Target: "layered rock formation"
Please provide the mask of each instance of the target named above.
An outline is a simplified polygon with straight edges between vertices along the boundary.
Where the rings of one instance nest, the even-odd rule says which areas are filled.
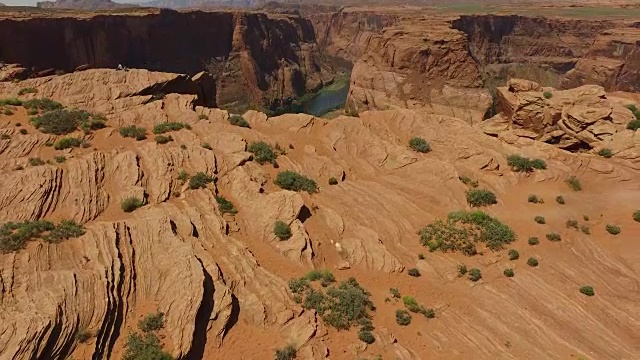
[[[498,87],[497,92],[497,106],[498,114],[480,124],[485,133],[505,138],[524,137],[546,142],[567,150],[615,148],[615,155],[634,161],[640,159],[640,140],[632,130],[627,130],[627,124],[635,119],[634,113],[624,105],[635,105],[633,101],[616,96],[609,96],[600,85],[587,85],[567,90],[559,90],[543,87],[531,81],[511,79],[506,87]]]
[[[275,348],[293,343],[300,359],[376,357],[407,359],[454,358],[473,353],[476,359],[494,359],[505,354],[514,358],[565,358],[582,355],[600,359],[636,358],[637,352],[637,277],[637,225],[629,215],[638,204],[632,190],[640,186],[638,172],[628,160],[570,153],[531,139],[510,144],[485,135],[463,120],[419,110],[365,111],[357,118],[320,119],[301,114],[269,118],[253,110],[244,115],[252,128],[231,126],[226,111],[195,106],[198,95],[172,93],[157,99],[146,91],[177,81],[182,76],[144,71],[90,70],[67,75],[0,84],[0,97],[15,97],[24,87],[38,90],[21,98],[49,97],[66,105],[105,113],[108,127],[83,136],[91,146],[60,151],[45,145],[59,137],[41,133],[30,125],[25,109],[17,106],[0,114],[0,221],[70,218],[85,224],[86,235],[54,245],[35,240],[18,252],[0,255],[0,358],[120,358],[126,337],[142,316],[157,309],[167,315],[162,341],[167,351],[180,358],[269,358]],[[487,210],[515,229],[520,239],[511,245],[523,254],[541,259],[538,269],[507,259],[506,250],[469,258],[456,254],[425,251],[415,235],[419,228],[448,212],[467,208],[462,175],[478,180],[481,186],[495,191],[501,203]],[[355,276],[372,294],[376,343],[350,347],[357,339],[355,332],[328,329],[313,310],[306,310],[294,302],[286,282],[314,267],[334,269],[339,280]],[[118,127],[134,124],[148,129],[167,120],[188,123],[192,128],[171,132],[174,141],[164,145],[120,137]],[[437,310],[435,320],[415,315],[410,327],[397,326],[394,315],[403,303],[385,299],[391,286]],[[312,195],[283,190],[272,184],[278,170],[294,170],[317,181],[321,191]],[[246,144],[258,140],[287,145],[277,158],[279,169],[253,161]],[[506,156],[515,153],[546,159],[548,168],[529,177],[514,173],[507,168]],[[563,242],[526,246],[526,237],[545,233],[529,224],[539,213],[547,216],[549,230],[561,233]],[[181,171],[205,173],[218,179],[203,189],[192,190],[178,176]],[[592,237],[564,227],[565,216],[575,216],[592,215]],[[542,205],[526,205],[528,191],[550,199],[561,193],[568,200],[560,217],[552,201]],[[456,266],[462,262],[482,269],[484,279],[476,284],[457,277]],[[143,198],[146,205],[132,213],[123,213],[119,202],[130,195]],[[406,143],[417,135],[431,143],[432,152],[424,154],[411,151]],[[277,219],[291,225],[292,237],[286,241],[276,240],[272,228]],[[579,175],[585,188],[580,194],[567,192],[563,180],[570,175]],[[223,196],[234,203],[238,214],[221,214],[215,196]],[[614,239],[603,231],[607,221],[621,225],[623,233]],[[29,158],[48,160],[64,154],[66,162],[29,166]],[[586,298],[577,291],[578,284],[593,284],[597,298]],[[84,345],[77,342],[75,335],[81,328],[94,334]],[[424,275],[418,279],[407,276],[404,269],[416,267]],[[501,275],[506,266],[517,269],[513,279]],[[330,176],[341,180],[337,186],[326,185]]]
[[[309,21],[295,16],[266,15],[259,13],[203,12],[182,13],[166,10],[152,13],[147,10],[138,13],[109,16],[92,16],[86,19],[68,17],[36,19],[0,19],[0,53],[6,63],[18,63],[34,72],[46,69],[72,71],[79,67],[98,67],[115,68],[119,64],[129,67],[193,75],[205,69],[215,77],[215,103],[219,106],[248,105],[263,106],[276,99],[295,97],[316,89],[332,79],[332,75],[318,52],[313,29]]]

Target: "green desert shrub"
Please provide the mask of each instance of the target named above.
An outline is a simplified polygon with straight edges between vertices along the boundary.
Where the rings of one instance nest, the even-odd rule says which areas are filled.
[[[619,226],[610,224],[607,224],[605,228],[608,233],[612,235],[616,235],[620,234],[621,230],[621,229]]]
[[[216,196],[215,198],[218,205],[218,208],[221,214],[229,214],[233,215],[237,214],[238,211],[235,207],[233,203],[222,196]]]
[[[181,170],[178,175],[177,179],[183,184],[188,180],[189,180],[189,175],[186,171],[182,170]]]
[[[92,333],[88,330],[85,328],[79,328],[75,335],[76,340],[81,343],[86,343],[92,337]]]
[[[539,224],[545,224],[546,222],[545,218],[541,216],[535,216],[534,219],[535,222]]]
[[[15,106],[19,106],[23,105],[23,101],[17,98],[4,98],[0,99],[0,106],[6,106],[4,105]]]
[[[533,194],[528,196],[528,202],[533,203],[544,203],[544,201],[536,195],[533,195]]]
[[[539,263],[538,264],[538,260],[534,257],[530,257],[527,262],[528,265],[532,267],[537,267]]]
[[[571,176],[566,180],[565,181],[570,188],[574,191],[578,191],[582,190],[582,187],[580,181],[575,176]]]
[[[397,299],[401,298],[401,294],[399,290],[400,289],[394,288],[390,288],[389,291],[393,298]]]
[[[32,87],[28,87],[26,88],[21,88],[23,89],[19,90],[18,95],[21,96],[27,94],[33,93],[37,93],[37,89]]]
[[[425,255],[423,253],[419,253],[418,255],[418,259],[420,260],[424,260],[425,259]]]
[[[479,184],[477,180],[474,180],[467,176],[463,175],[461,175],[460,177],[459,175],[459,180],[464,184],[473,188],[475,188],[479,186]]]
[[[580,228],[581,232],[587,235],[590,235],[590,228],[586,225],[581,225]]]
[[[292,232],[290,226],[284,222],[279,220],[275,222],[274,227],[274,234],[282,241],[287,240],[292,237]]]
[[[154,141],[158,144],[165,144],[174,141],[174,140],[171,135],[157,135],[156,137],[155,135]]]
[[[262,141],[253,142],[248,145],[247,151],[253,154],[255,160],[260,164],[270,163],[274,163],[278,155],[274,151],[272,146],[267,143]]]
[[[129,138],[133,138],[138,141],[141,141],[146,139],[146,129],[142,127],[138,127],[134,125],[133,125],[125,127],[120,127],[119,132],[122,137]]]
[[[246,128],[250,128],[250,125],[243,116],[237,115],[231,115],[229,118],[229,122],[232,126],[233,125]]]
[[[55,226],[52,222],[44,220],[38,220],[34,221],[28,221],[16,223],[14,222],[8,222],[0,225],[0,253],[7,253],[17,251],[25,247],[27,242],[34,239],[41,238],[43,233],[55,229]]]
[[[54,149],[59,150],[63,150],[63,149],[80,147],[83,144],[84,140],[79,138],[71,137],[63,137],[54,142]]]
[[[558,242],[561,241],[561,235],[557,233],[547,233],[546,236],[547,240],[554,242]]]
[[[592,286],[590,286],[586,285],[588,286],[583,286],[579,289],[580,293],[590,297],[595,295],[595,292]]]
[[[208,116],[204,114],[199,114],[198,117],[199,120],[203,120],[208,119]]]
[[[476,207],[487,206],[497,204],[497,199],[494,193],[488,190],[484,189],[471,189],[467,191],[466,196],[467,201],[471,206]]]
[[[412,319],[412,318],[409,312],[405,310],[401,310],[400,309],[396,310],[396,321],[398,325],[402,326],[406,326],[410,324]]]
[[[536,237],[530,237],[528,240],[528,244],[532,246],[538,245],[539,243],[539,239]]]
[[[147,334],[147,332],[158,331],[164,327],[164,313],[160,312],[156,312],[147,315],[142,319],[138,322],[138,328]]]
[[[440,250],[444,252],[453,251],[459,251],[468,256],[477,255],[476,243],[480,242],[484,244],[493,251],[501,250],[505,245],[515,241],[516,236],[512,229],[498,220],[480,211],[469,212],[463,211],[459,211],[450,213],[446,221],[438,220],[421,229],[418,233],[422,245],[428,247],[430,251]]]
[[[633,131],[640,129],[640,119],[635,119],[637,120],[633,120],[628,123],[626,128]]]
[[[408,275],[414,277],[420,277],[421,275],[418,269],[416,268],[409,268],[407,272]]]
[[[192,189],[197,189],[204,188],[208,185],[206,184],[213,182],[214,178],[209,176],[206,174],[202,172],[198,172],[190,178],[189,183],[189,188]]]
[[[125,212],[129,213],[134,211],[138,208],[143,206],[143,200],[140,199],[134,196],[130,197],[128,197],[122,200],[121,205],[121,209]]]
[[[566,228],[572,228],[576,230],[578,230],[579,226],[578,225],[578,221],[574,219],[568,219],[565,224]]]
[[[557,196],[556,198],[556,202],[559,204],[564,205],[565,203],[565,201],[563,197],[561,196]]]
[[[33,99],[26,101],[21,102],[21,105],[30,110],[40,111],[45,112],[53,111],[63,109],[63,105],[59,103],[46,98],[41,98],[39,99]]]
[[[60,156],[55,156],[54,158],[57,163],[64,163],[66,161],[66,157],[62,155],[58,155]]]
[[[212,146],[208,143],[207,142],[203,142],[202,144],[201,142],[201,147],[208,150],[213,150]]]
[[[28,161],[29,165],[32,166],[37,166],[44,165],[45,163],[41,158],[37,157],[33,158],[29,158]]]
[[[103,116],[91,113],[81,110],[58,109],[44,113],[31,119],[34,126],[43,133],[61,135],[68,134],[73,132],[80,128],[87,133],[92,130],[96,130],[105,127],[105,120]]]
[[[275,354],[275,360],[292,360],[296,358],[297,356],[297,351],[295,347],[291,345],[289,345],[281,349],[276,349]]]
[[[546,169],[547,165],[545,161],[541,159],[532,159],[524,157],[515,154],[507,156],[507,163],[513,171],[518,172],[531,172],[537,169]]]
[[[328,180],[329,185],[336,185],[338,184],[338,180],[334,177],[329,178],[329,182]]]
[[[543,95],[545,99],[551,99],[553,95],[552,93],[547,91],[548,92],[544,92]]]
[[[358,338],[362,341],[368,344],[371,344],[375,342],[375,338],[372,332],[370,331],[365,330],[361,330],[358,334]]]
[[[457,269],[459,276],[464,276],[468,271],[467,266],[464,264],[459,264],[457,267]]]
[[[640,222],[640,210],[635,210],[632,216],[632,217],[636,222]]]
[[[286,190],[299,191],[305,191],[309,193],[315,193],[318,191],[317,184],[315,181],[297,173],[292,171],[283,171],[278,174],[274,182],[281,188]]]
[[[513,269],[509,268],[503,271],[503,274],[507,277],[512,277],[514,276],[514,272]]]
[[[597,154],[602,157],[607,158],[611,158],[613,155],[613,153],[611,149],[607,148],[602,148],[604,149],[600,149]]]
[[[170,122],[168,121],[155,125],[152,131],[153,133],[157,135],[162,134],[173,131],[178,131],[182,129],[191,129],[191,126],[189,124],[181,122]]]
[[[413,150],[417,152],[424,153],[426,153],[430,151],[430,146],[426,140],[422,138],[418,137],[415,137],[409,140],[409,147]]]
[[[307,273],[304,278],[309,281],[313,282],[314,281],[320,281],[322,287],[326,287],[332,283],[336,281],[334,276],[332,272],[326,269],[318,270],[320,269],[314,269]]]
[[[471,281],[475,282],[479,281],[482,277],[482,274],[480,270],[476,268],[471,268],[468,273],[468,277]]]
[[[519,257],[519,252],[517,250],[513,249],[510,249],[508,253],[509,260],[517,260]]]
[[[173,360],[173,357],[162,349],[162,345],[157,335],[151,332],[141,335],[135,332],[128,335],[125,345],[125,351],[122,357],[122,360]]]
[[[8,109],[5,109],[3,113],[4,113],[4,115],[10,116],[14,114],[14,113],[11,109],[7,108]]]

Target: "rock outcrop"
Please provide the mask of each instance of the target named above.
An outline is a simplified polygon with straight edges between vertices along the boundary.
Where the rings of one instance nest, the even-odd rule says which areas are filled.
[[[267,15],[263,13],[203,12],[198,11],[182,13],[170,10],[146,10],[109,16],[69,17],[56,17],[55,13],[46,18],[16,19],[8,18],[0,19],[0,49],[5,63],[18,63],[35,73],[46,69],[51,75],[56,69],[68,72],[87,67],[115,68],[120,64],[132,68],[142,68],[150,70],[193,75],[206,70],[215,78],[215,105],[239,108],[266,106],[276,99],[294,98],[317,89],[333,79],[316,45],[313,28],[310,22],[297,16]],[[177,28],[182,30],[178,33],[173,30]]]
[[[60,151],[46,145],[60,136],[44,134],[30,125],[25,108],[6,104],[0,116],[0,222],[42,219],[73,219],[85,225],[86,234],[54,245],[35,239],[20,251],[0,255],[0,359],[120,358],[126,338],[143,315],[159,309],[167,318],[161,339],[167,352],[184,359],[270,357],[274,349],[293,343],[301,359],[351,358],[355,356],[410,359],[459,357],[460,353],[474,353],[477,359],[494,359],[507,351],[515,358],[555,358],[562,354],[587,354],[600,359],[637,357],[637,270],[632,265],[637,253],[635,224],[629,215],[638,203],[629,193],[640,185],[634,163],[618,156],[611,159],[571,153],[532,139],[510,143],[487,136],[464,120],[417,110],[368,111],[355,118],[321,119],[299,113],[271,118],[252,110],[244,115],[251,128],[230,125],[228,111],[195,106],[196,94],[174,92],[153,100],[145,90],[183,79],[180,75],[142,71],[89,70],[72,74],[1,84],[0,97],[15,97],[22,88],[37,89],[21,98],[49,97],[68,106],[103,112],[108,126],[88,134],[73,133],[91,145]],[[461,255],[427,251],[418,243],[417,230],[452,210],[467,209],[463,174],[495,192],[501,202],[487,210],[515,229],[521,239],[512,246],[541,260],[538,269],[506,259],[506,250],[462,259]],[[351,346],[357,338],[356,332],[328,330],[318,314],[295,303],[286,283],[313,268],[336,268],[339,281],[353,276],[372,293],[375,344]],[[593,237],[560,226],[563,242],[527,247],[521,240],[539,231],[526,225],[545,208],[525,205],[523,187],[548,199],[562,191],[564,178],[577,174],[584,182],[583,198],[567,193],[563,212],[573,217],[592,213]],[[398,327],[393,314],[402,305],[386,299],[391,286],[437,310],[435,320],[414,315],[412,326],[429,327],[419,338],[411,328]],[[149,139],[138,141],[120,136],[117,129],[131,124],[149,129],[168,120],[188,123],[191,128],[170,132],[174,141],[161,145]],[[273,184],[277,171],[293,170],[316,180],[320,189],[316,195],[283,190]],[[555,107],[579,93],[582,106],[594,107],[597,114],[607,107],[601,88],[588,87],[570,92],[554,91]],[[515,153],[546,159],[548,168],[526,177],[508,170],[506,156]],[[252,140],[282,145],[277,166],[257,164],[246,150]],[[473,286],[456,275],[456,265],[463,261],[471,267],[482,268],[483,280]],[[191,189],[180,173],[203,172],[217,179],[205,188]],[[275,239],[272,225],[277,219],[291,225],[292,237],[284,242]],[[521,100],[539,88],[533,83],[512,84],[519,92],[500,91]],[[406,144],[416,135],[429,141],[432,151],[425,154],[412,151]],[[120,202],[131,195],[144,200],[144,206],[131,213],[122,212]],[[616,239],[605,238],[604,222],[618,223],[624,230]],[[222,214],[216,202],[221,195],[233,203],[238,214]],[[593,114],[574,105],[565,111],[571,121]],[[579,295],[576,283],[594,285],[597,299]],[[50,160],[63,155],[66,161],[30,166],[30,157]],[[417,268],[423,275],[419,280],[405,275],[405,268]],[[505,267],[516,267],[517,276],[510,280],[501,274]],[[82,345],[75,338],[80,329],[93,335]],[[549,226],[567,219],[553,218],[549,209]],[[326,185],[330,176],[340,179],[338,185]],[[618,106],[608,115],[617,118]]]
[[[506,87],[497,88],[497,115],[479,125],[487,134],[505,137],[511,135],[530,138],[551,144],[563,149],[570,150],[610,148],[617,138],[631,136],[635,132],[626,129],[627,124],[636,118],[625,105],[636,105],[631,101],[614,96],[609,97],[601,86],[587,85],[567,90],[558,90],[551,88],[545,88],[531,81],[511,79]]]

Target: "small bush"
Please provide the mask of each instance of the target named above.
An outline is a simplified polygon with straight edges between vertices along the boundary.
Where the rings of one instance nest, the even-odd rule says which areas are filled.
[[[409,268],[407,273],[409,276],[416,277],[420,277],[421,275],[418,269],[416,268],[411,268],[410,270]]]
[[[535,218],[534,216],[534,221],[539,224],[545,224],[546,222],[545,218],[541,216],[536,216]]]
[[[390,288],[389,292],[392,296],[392,297],[397,299],[401,298],[401,294],[399,290],[400,289],[394,288]]]
[[[512,249],[508,251],[509,260],[517,260],[519,257],[519,252],[517,250],[513,249]]]
[[[143,206],[143,200],[140,199],[136,197],[126,197],[121,203],[121,209],[125,212],[129,213],[134,211],[138,208]]]
[[[613,235],[617,235],[620,234],[621,230],[620,226],[609,224],[606,225],[606,230],[609,234]]]
[[[613,154],[612,150],[607,148],[602,148],[604,149],[599,150],[597,154],[602,157],[606,158],[610,158],[614,155]]]
[[[545,99],[551,99],[553,95],[552,93],[547,91],[548,92],[544,92],[543,95]]]
[[[189,129],[191,129],[191,126],[189,124],[180,122],[164,122],[154,126],[152,132],[157,135],[163,134],[167,132],[176,131],[178,131],[184,128]]]
[[[157,331],[164,327],[164,313],[160,312],[157,312],[146,315],[143,319],[138,322],[138,328],[144,332],[148,332]]]
[[[37,157],[35,158],[29,158],[28,161],[29,165],[32,166],[37,166],[44,165],[45,163],[43,160]]]
[[[138,141],[141,141],[146,139],[146,129],[142,127],[138,127],[134,125],[133,125],[125,127],[120,127],[119,132],[122,137],[129,138],[133,138]]]
[[[186,171],[182,170],[181,170],[178,175],[177,179],[183,184],[189,179],[189,175]]]
[[[29,134],[28,133],[27,129],[21,129],[20,128],[19,133],[23,135]]]
[[[234,204],[225,198],[221,196],[216,196],[215,198],[218,205],[219,211],[223,214],[229,214],[233,215],[237,214],[238,210],[234,207]]]
[[[285,171],[278,174],[274,183],[281,188],[286,190],[299,191],[305,191],[311,194],[318,192],[317,184],[315,181],[297,173],[292,171]]]
[[[212,146],[208,143],[204,142],[205,143],[201,143],[201,147],[208,150],[213,150]]]
[[[403,303],[408,310],[414,313],[419,313],[423,312],[423,307],[419,305],[415,298],[411,296],[404,296],[402,297]]]
[[[423,253],[419,253],[421,254],[418,254],[418,258],[419,260],[423,260],[425,259],[425,255]]]
[[[538,264],[538,260],[534,257],[530,257],[527,262],[528,265],[532,267],[537,267],[539,263]]]
[[[558,242],[561,241],[561,237],[560,234],[556,233],[548,233],[547,235],[546,233],[546,238],[550,241],[554,242]]]
[[[401,310],[400,309],[396,310],[396,321],[398,325],[402,326],[406,326],[410,324],[412,319],[412,318],[409,312],[405,310]]]
[[[365,330],[361,330],[358,334],[358,338],[362,341],[368,344],[371,344],[375,342],[375,338],[372,332],[370,331]]]
[[[274,234],[282,241],[287,240],[292,237],[292,232],[290,226],[284,222],[279,220],[275,222],[274,227]]]
[[[422,312],[425,317],[429,319],[434,318],[436,317],[436,313],[434,309],[430,308],[424,309],[423,307],[423,312]]]
[[[334,276],[330,271],[326,269],[322,270],[316,270],[311,271],[306,274],[304,278],[309,281],[316,281],[321,280],[321,286],[326,287],[336,281]]]
[[[557,196],[556,198],[556,202],[559,204],[564,205],[565,203],[565,201],[563,197],[561,196]]]
[[[580,228],[581,232],[587,235],[590,235],[590,228],[586,225],[581,225]]]
[[[514,272],[513,269],[509,268],[503,271],[503,274],[507,277],[512,277],[514,276]]]
[[[243,116],[237,115],[231,115],[229,119],[229,124],[233,125],[246,128],[250,128],[250,125]]]
[[[294,346],[290,345],[287,346],[281,349],[276,349],[275,356],[275,360],[292,360],[296,358],[297,356],[297,351]]]
[[[635,210],[632,216],[632,217],[636,222],[640,222],[640,210]]]
[[[58,243],[64,240],[72,238],[76,238],[81,236],[85,234],[84,227],[72,220],[63,220],[49,232],[49,234],[43,237],[43,240],[49,243]]]
[[[6,105],[15,106],[19,106],[23,105],[23,103],[20,99],[14,98],[2,98],[4,99],[0,99],[0,106]]]
[[[51,222],[43,220],[36,221],[27,221],[19,223],[9,222],[0,225],[0,253],[6,253],[18,251],[26,246],[27,241],[40,238],[43,232],[48,231],[52,231],[55,229],[55,225]]]
[[[409,147],[413,150],[417,152],[424,153],[426,153],[430,151],[430,146],[425,139],[417,137],[415,137],[409,140]]]
[[[468,271],[467,266],[464,264],[459,264],[457,267],[457,269],[459,276],[464,276]]]
[[[37,89],[36,89],[32,87],[28,87],[26,88],[21,88],[23,89],[19,90],[18,95],[20,96],[31,93],[37,93]]]
[[[533,203],[544,203],[544,201],[540,198],[537,197],[537,195],[529,195],[528,198],[528,202]]]
[[[203,120],[208,119],[208,116],[204,114],[199,114],[198,117],[199,120]]]
[[[328,180],[329,185],[336,185],[338,184],[338,180],[334,177],[329,178],[329,182]]]
[[[630,130],[635,131],[639,129],[640,129],[640,120],[633,120],[628,123],[626,128]]]
[[[574,191],[578,191],[582,190],[582,187],[580,181],[575,176],[571,176],[565,181],[570,188]]]
[[[278,155],[274,151],[271,145],[262,141],[257,142],[253,142],[248,146],[247,151],[253,154],[256,161],[260,164],[270,163],[274,163]]]
[[[518,172],[531,172],[537,169],[543,170],[547,168],[546,162],[541,159],[532,159],[523,157],[519,155],[513,155],[507,156],[507,164],[511,167],[513,171]]]
[[[595,292],[592,286],[583,286],[579,289],[580,293],[590,297],[595,295]]]
[[[488,190],[484,189],[470,189],[466,194],[467,201],[471,206],[476,207],[487,206],[497,204],[497,199],[494,193]]]
[[[91,332],[88,330],[84,328],[79,328],[75,336],[76,340],[81,343],[85,343],[93,336]]]
[[[4,115],[10,116],[14,114],[14,113],[10,108],[9,110],[8,108],[4,110]]]
[[[54,149],[59,150],[61,150],[69,148],[75,148],[80,147],[83,143],[83,139],[71,137],[63,137],[59,139],[54,143]]]
[[[576,230],[578,230],[578,221],[573,219],[568,219],[565,224],[566,228],[572,228]]]
[[[166,143],[174,141],[174,140],[171,135],[157,135],[156,137],[155,135],[154,141],[158,144],[166,144]]]
[[[459,175],[459,180],[464,184],[473,188],[479,187],[478,186],[479,184],[477,180],[473,180],[467,176],[461,175],[460,177]]]
[[[473,268],[469,270],[468,277],[471,281],[475,282],[479,281],[482,277],[482,274],[480,270],[476,268]]]
[[[190,178],[189,183],[189,188],[192,189],[197,189],[204,188],[208,185],[206,184],[213,182],[214,178],[209,176],[206,174],[202,172],[198,172]]]
[[[83,110],[76,110],[60,109],[47,112],[39,116],[32,118],[31,120],[35,127],[42,132],[48,134],[64,135],[76,131],[79,127],[87,133],[93,130],[103,128],[105,124],[103,116],[90,113]]]
[[[156,334],[150,332],[146,333],[143,336],[137,333],[131,333],[128,337],[125,346],[125,351],[122,357],[122,360],[141,360],[145,359],[162,360],[173,360],[173,357],[168,353],[163,351],[160,340]]]
[[[23,106],[29,110],[41,111],[46,112],[58,110],[64,109],[63,108],[62,104],[45,98],[39,99],[34,99],[22,102],[22,106]]]
[[[54,158],[57,163],[64,163],[66,161],[66,157],[61,155],[59,156],[55,156]]]
[[[528,244],[532,246],[538,245],[539,243],[539,239],[536,237],[530,237],[528,240]]]

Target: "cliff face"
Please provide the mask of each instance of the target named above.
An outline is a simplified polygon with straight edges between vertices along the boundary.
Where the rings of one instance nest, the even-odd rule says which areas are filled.
[[[293,16],[268,16],[260,13],[198,12],[181,13],[169,10],[162,10],[157,13],[141,15],[134,14],[122,15],[94,16],[88,19],[66,18],[35,18],[23,20],[0,19],[0,58],[9,63],[19,63],[28,68],[39,70],[51,69],[71,71],[80,66],[115,68],[119,63],[131,68],[141,68],[167,72],[192,74],[208,69],[217,76],[217,105],[236,103],[266,104],[273,99],[299,96],[307,90],[317,88],[331,76],[321,68],[321,57],[318,53],[313,28],[309,21]]]

